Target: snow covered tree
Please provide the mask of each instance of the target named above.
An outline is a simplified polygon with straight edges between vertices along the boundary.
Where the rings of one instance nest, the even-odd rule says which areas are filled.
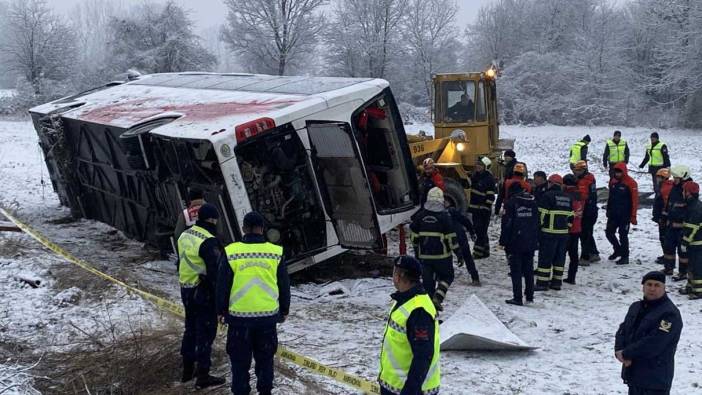
[[[75,37],[68,24],[52,11],[44,0],[16,0],[10,4],[4,17],[4,27],[2,37],[0,37],[0,49],[3,53],[7,68],[21,76],[31,86],[32,94],[37,97],[52,93],[52,87],[56,82],[66,79],[71,70],[71,64],[75,56]]]
[[[250,71],[283,75],[295,68],[304,68],[304,59],[310,59],[320,31],[324,28],[324,17],[318,10],[327,0],[224,0],[228,8],[227,21],[221,31],[221,38],[240,59],[240,64]]]
[[[150,73],[210,70],[216,63],[215,57],[203,47],[198,36],[193,31],[193,23],[184,10],[173,1],[169,1],[164,4],[145,4],[132,9],[131,15],[123,18],[112,18],[109,24],[111,32],[110,46],[111,50],[111,62],[117,71],[125,71],[131,68]]]

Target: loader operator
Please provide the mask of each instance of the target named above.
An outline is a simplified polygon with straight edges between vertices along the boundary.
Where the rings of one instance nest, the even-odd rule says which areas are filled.
[[[380,370],[378,378],[380,386],[381,395],[405,395],[438,394],[440,383],[440,367],[439,326],[436,320],[437,312],[429,296],[422,286],[419,279],[422,274],[422,264],[408,255],[395,258],[393,274],[393,284],[397,291],[391,295],[394,302],[385,328],[380,356]]]
[[[196,388],[204,388],[222,384],[226,381],[222,378],[209,375],[211,360],[212,344],[215,338],[217,329],[217,316],[215,306],[215,286],[217,279],[217,268],[223,256],[222,246],[214,235],[219,214],[215,206],[205,203],[199,209],[196,223],[182,233],[178,240],[179,262],[179,280],[181,288],[181,296],[185,311],[185,328],[182,341],[181,354],[183,358],[183,371],[181,382],[187,382],[196,377]]]
[[[448,109],[448,117],[450,121],[457,122],[463,122],[472,121],[474,118],[474,104],[472,100],[466,94],[462,94],[459,102],[456,103]]]
[[[278,347],[277,324],[284,322],[289,312],[290,300],[290,287],[287,269],[283,260],[283,248],[266,241],[264,235],[264,217],[256,212],[250,212],[244,216],[243,225],[244,235],[242,241],[229,244],[226,248],[227,262],[220,264],[217,287],[217,310],[220,322],[228,323],[227,352],[230,358],[232,374],[231,390],[234,395],[250,394],[251,389],[249,383],[249,374],[252,356],[256,363],[255,372],[257,379],[256,389],[259,395],[270,395],[273,389],[274,369],[273,359]]]
[[[416,257],[422,263],[423,271],[423,286],[440,312],[443,308],[442,304],[448,289],[454,279],[453,258],[452,253],[460,257],[460,250],[456,240],[457,236],[449,213],[445,210],[444,195],[440,188],[433,187],[427,195],[427,201],[423,209],[415,214],[410,225],[410,235]]]

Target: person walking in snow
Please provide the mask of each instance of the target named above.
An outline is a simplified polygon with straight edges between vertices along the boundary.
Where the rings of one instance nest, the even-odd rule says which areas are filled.
[[[688,261],[687,252],[682,249],[682,244],[683,226],[687,211],[687,202],[684,195],[684,185],[693,181],[689,175],[689,170],[686,166],[678,165],[670,169],[674,184],[670,192],[666,208],[668,223],[664,244],[664,263],[665,267],[664,272],[667,275],[673,275],[674,270],[676,263],[676,252],[678,260],[678,273],[671,278],[675,281],[681,281],[687,278]]]
[[[615,166],[614,177],[609,180],[609,195],[607,205],[607,223],[605,233],[608,240],[612,245],[614,250],[612,255],[608,256],[610,261],[620,258],[615,264],[621,265],[629,263],[629,243],[628,236],[630,225],[637,225],[638,197],[638,185],[635,180],[628,175],[626,164],[620,163]],[[619,233],[619,239],[616,238],[615,232]]]
[[[625,318],[616,333],[614,350],[616,359],[622,364],[621,378],[629,386],[629,395],[669,394],[674,376],[675,354],[683,326],[680,312],[673,302],[667,297],[665,284],[666,276],[657,270],[646,274],[642,279],[643,299],[635,302],[630,306]]]
[[[456,235],[457,235],[456,239],[460,250],[460,256],[458,260],[458,266],[465,264],[467,270],[471,278],[471,285],[476,286],[480,286],[481,285],[478,272],[473,258],[471,253],[470,246],[466,232],[470,234],[472,240],[477,240],[477,238],[472,221],[464,214],[454,207],[447,207],[447,211],[450,215]]]
[[[577,162],[582,160],[587,162],[587,155],[589,143],[591,142],[591,138],[589,135],[585,135],[582,139],[573,144],[570,149],[569,160],[570,165],[570,169],[573,170]]]
[[[569,238],[567,244],[567,250],[569,258],[569,263],[567,277],[564,282],[575,285],[576,281],[576,274],[578,270],[579,262],[578,246],[582,227],[582,217],[585,204],[585,200],[578,189],[576,177],[572,174],[567,174],[563,179],[565,194],[571,198],[574,215],[572,224],[569,230]]]
[[[395,258],[392,279],[396,292],[391,295],[394,301],[385,327],[380,355],[380,369],[378,377],[381,395],[407,395],[438,394],[440,385],[440,367],[439,326],[437,322],[437,311],[430,297],[419,282],[423,272],[422,264],[411,256],[400,256]]]
[[[475,243],[473,249],[473,258],[480,259],[489,256],[490,248],[489,243],[488,232],[493,203],[496,197],[496,184],[495,179],[489,169],[492,163],[490,159],[486,157],[480,157],[476,162],[473,173],[471,176],[471,189],[469,209],[475,227],[476,237]]]
[[[664,255],[657,257],[656,263],[665,264],[665,238],[668,227],[668,220],[667,203],[672,189],[674,185],[674,181],[670,179],[670,171],[666,168],[662,168],[656,172],[656,180],[659,186],[658,189],[659,192],[655,194],[654,203],[652,211],[652,221],[658,225],[660,245]]]
[[[427,193],[427,200],[423,209],[413,215],[410,227],[410,236],[414,249],[415,257],[422,263],[423,271],[423,286],[432,299],[438,311],[443,309],[442,304],[448,289],[454,280],[453,255],[460,256],[460,250],[456,240],[457,236],[449,213],[445,210],[444,195],[441,189],[434,187]]]
[[[583,210],[582,225],[582,229],[580,238],[581,248],[580,265],[584,266],[601,261],[594,237],[594,226],[597,221],[599,209],[597,205],[598,201],[596,182],[594,175],[588,171],[587,161],[578,161],[575,165],[573,173],[577,178],[577,185],[582,198],[585,199],[585,205]]]
[[[687,204],[687,212],[684,225],[683,246],[687,253],[689,260],[689,266],[687,275],[688,279],[687,285],[679,291],[683,294],[688,294],[690,299],[702,299],[702,230],[702,204],[699,200],[699,185],[694,182],[687,182],[683,189],[684,194]]]
[[[615,130],[612,138],[607,140],[603,156],[603,166],[610,169],[609,174],[610,178],[613,176],[614,166],[619,163],[629,164],[630,151],[626,140],[621,138],[621,131]]]
[[[563,179],[559,174],[552,174],[548,179],[548,190],[538,203],[540,218],[540,229],[538,266],[536,270],[536,284],[535,291],[544,291],[550,288],[557,291],[561,289],[565,263],[569,233],[574,214],[571,199],[562,190]]]
[[[654,188],[654,192],[658,193],[656,181],[656,174],[659,169],[664,168],[670,168],[671,164],[667,145],[659,139],[659,135],[656,131],[650,134],[650,142],[647,146],[645,156],[638,168],[643,169],[648,162],[648,171],[651,175]]]

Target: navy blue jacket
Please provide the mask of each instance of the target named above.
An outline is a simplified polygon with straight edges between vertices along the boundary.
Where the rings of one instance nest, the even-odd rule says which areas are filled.
[[[445,211],[438,212],[422,209],[413,215],[410,229],[413,234],[413,243],[416,257],[421,260],[420,255],[442,255],[445,250],[452,251],[451,242],[447,237],[455,232],[453,221],[449,213]],[[431,236],[414,236],[421,232],[429,232],[443,234],[443,237]],[[452,263],[453,258],[451,256],[441,259],[435,259],[431,262]],[[453,251],[457,256],[460,254],[460,249],[458,245]]]
[[[435,320],[423,309],[416,309],[410,315],[406,323],[407,335],[412,351],[413,357],[405,384],[400,395],[413,395],[421,393],[421,387],[429,370],[434,351],[434,346]],[[397,302],[393,311],[401,306],[410,299],[417,295],[426,293],[426,292],[420,283],[405,292],[396,292],[390,296]]]
[[[607,206],[607,217],[615,222],[628,223],[630,220],[632,203],[631,190],[625,183],[621,182],[610,184]]]
[[[686,216],[687,210],[687,204],[683,194],[683,187],[685,183],[691,181],[691,179],[672,186],[667,203],[666,211],[668,212],[668,221],[676,223],[683,223]]]
[[[249,318],[237,317],[233,317],[228,314],[230,293],[234,278],[234,274],[226,258],[224,256],[219,267],[217,286],[217,311],[219,315],[225,316],[228,324],[233,325],[249,327],[270,325],[278,322],[280,315],[287,316],[289,312],[290,304],[290,283],[286,265],[284,261],[279,264],[277,272],[277,282],[279,294],[279,316],[267,317],[253,317]],[[266,241],[263,235],[251,234],[245,234],[242,240],[243,243],[263,243]]]
[[[645,300],[637,301],[631,305],[624,321],[620,326],[616,334],[615,351],[623,350],[623,357],[632,361],[631,366],[622,369],[622,378],[628,385],[645,389],[658,390],[670,390],[674,374],[674,357],[683,325],[679,310],[665,294],[662,298],[650,302]]]
[[[499,244],[504,246],[507,254],[531,252],[535,251],[538,247],[539,223],[539,216],[538,207],[534,196],[527,192],[523,191],[509,199],[505,208],[505,213],[501,231]]]

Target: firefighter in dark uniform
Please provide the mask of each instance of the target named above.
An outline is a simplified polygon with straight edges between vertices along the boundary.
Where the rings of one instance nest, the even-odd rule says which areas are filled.
[[[687,250],[687,254],[689,258],[688,279],[688,284],[679,291],[683,294],[688,294],[690,299],[702,299],[702,229],[702,204],[699,200],[699,185],[694,182],[686,182],[683,192],[687,201],[687,216],[684,225],[683,247]]]
[[[270,395],[273,388],[274,370],[273,358],[278,348],[277,323],[284,322],[289,312],[290,302],[290,287],[287,269],[283,260],[283,250],[280,246],[267,242],[264,236],[264,217],[255,211],[244,215],[243,224],[244,235],[242,241],[229,244],[225,249],[228,260],[220,265],[217,287],[217,306],[220,322],[228,324],[227,345],[227,352],[230,358],[232,374],[231,391],[236,395],[250,394],[251,389],[249,383],[249,372],[252,356],[255,361],[256,387],[258,394]]]
[[[670,179],[670,172],[668,168],[663,168],[657,171],[656,176],[659,192],[655,194],[654,203],[652,213],[652,221],[658,225],[659,233],[659,241],[664,254],[665,254],[665,238],[668,225],[668,220],[667,203],[670,196],[670,193],[674,185],[674,181]],[[656,263],[665,264],[665,255],[662,255],[657,258]]]
[[[544,195],[548,188],[547,177],[546,173],[543,171],[536,171],[533,175],[533,181],[534,185],[533,190],[533,195],[537,202],[543,195]]]
[[[597,195],[596,180],[593,174],[588,171],[587,161],[580,161],[575,164],[573,172],[577,179],[578,190],[585,200],[585,206],[583,212],[581,237],[580,235],[581,249],[580,265],[585,266],[597,262],[601,260],[594,236],[594,225],[596,224],[599,210],[597,205],[598,199]]]
[[[689,175],[689,170],[686,166],[678,165],[671,168],[671,174],[673,178],[674,184],[670,192],[666,208],[668,219],[665,239],[664,242],[664,263],[665,267],[664,272],[667,275],[672,275],[676,264],[676,251],[679,265],[677,274],[673,276],[673,281],[681,281],[687,279],[688,260],[687,253],[681,248],[682,244],[683,224],[686,216],[687,206],[686,200],[683,193],[683,189],[685,184],[692,181]]]
[[[536,291],[544,291],[548,289],[560,290],[562,285],[569,231],[574,215],[571,199],[562,190],[563,179],[559,174],[552,174],[548,179],[549,189],[538,203],[540,218],[540,230],[538,266],[536,273]]]
[[[423,208],[426,201],[428,191],[435,187],[439,187],[443,192],[445,189],[445,184],[442,175],[436,167],[435,162],[432,158],[427,158],[423,161],[422,168],[422,174],[419,180],[419,184],[421,191],[421,196],[420,203]]]
[[[496,188],[496,182],[489,170],[491,163],[490,159],[486,157],[480,157],[475,165],[475,170],[471,177],[471,191],[469,209],[471,214],[477,237],[473,249],[473,257],[476,259],[481,259],[489,256],[490,249],[489,244],[488,231],[492,210],[492,206],[495,200]]]
[[[514,164],[510,177],[505,178],[500,187],[495,207],[495,215],[500,215],[502,214],[501,210],[504,204],[506,204],[509,198],[509,191],[511,184],[516,183],[522,184],[522,189],[523,189],[531,193],[531,185],[526,180],[527,171],[524,163],[519,162]]]
[[[478,272],[470,250],[470,246],[466,232],[470,233],[472,241],[477,239],[477,238],[472,221],[465,215],[457,209],[453,207],[448,207],[447,210],[451,217],[455,232],[457,236],[456,239],[461,252],[458,261],[458,266],[465,264],[467,270],[471,278],[471,285],[476,286],[480,286],[481,285]]]
[[[534,270],[533,263],[535,251],[538,247],[539,217],[538,207],[535,198],[529,193],[524,191],[520,183],[513,183],[510,192],[512,196],[505,208],[504,223],[501,230],[500,243],[504,248],[509,262],[513,293],[513,298],[505,301],[509,304],[523,305],[522,292],[522,276],[525,282],[524,293],[527,302],[533,302],[534,296]]]
[[[615,348],[615,356],[622,365],[622,379],[629,387],[629,395],[642,395],[669,394],[674,376],[674,357],[683,325],[679,310],[666,294],[665,285],[665,275],[657,270],[643,276],[643,300],[632,303],[623,322],[616,333]]]
[[[659,139],[659,136],[657,132],[653,132],[650,136],[650,143],[647,145],[645,157],[639,166],[642,169],[648,163],[648,170],[651,175],[654,188],[654,192],[658,193],[658,187],[655,181],[657,171],[662,168],[670,168],[671,164],[667,145]]]
[[[442,304],[447,291],[454,279],[453,260],[453,253],[460,257],[460,251],[456,239],[456,235],[450,215],[445,209],[443,192],[437,186],[429,191],[424,208],[414,215],[410,227],[410,235],[414,250],[415,256],[423,265],[423,286],[432,299],[439,312],[443,309]]]
[[[197,222],[191,227],[181,233],[178,239],[179,265],[179,280],[181,288],[181,296],[185,311],[185,328],[182,341],[181,352],[184,365],[181,382],[187,382],[196,376],[196,387],[201,388],[223,384],[226,380],[210,375],[212,344],[215,338],[217,329],[217,318],[215,297],[218,265],[224,256],[222,246],[216,237],[216,226],[219,216],[217,208],[210,204],[204,204],[199,208]]]
[[[401,256],[395,259],[393,274],[393,284],[397,291],[391,295],[394,302],[385,328],[380,356],[380,370],[378,378],[380,386],[381,395],[405,395],[438,394],[440,385],[440,366],[439,325],[437,321],[437,312],[431,299],[420,283],[422,272],[421,264],[414,258],[407,256]]]

